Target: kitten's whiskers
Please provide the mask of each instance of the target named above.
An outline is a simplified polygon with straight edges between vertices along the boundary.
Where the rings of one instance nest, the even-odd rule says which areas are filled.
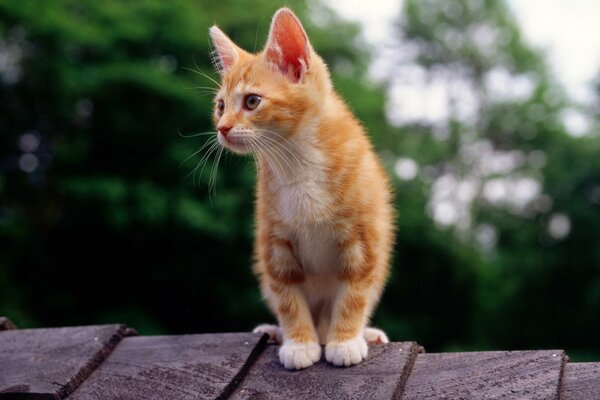
[[[221,157],[223,153],[224,147],[221,147],[218,152],[217,157],[216,155],[216,160],[213,164],[211,171],[211,174],[209,180],[209,196],[210,196],[211,191],[214,196],[216,196],[216,181],[218,169],[218,165],[220,161]]]
[[[268,136],[262,136],[276,143],[282,147],[285,150],[293,157],[294,157],[299,166],[302,166],[303,164],[297,156],[296,153],[289,149],[286,145],[285,139],[280,133],[273,131],[260,128],[255,130],[257,130],[257,131],[274,134],[275,135],[282,140],[278,141]]]
[[[221,88],[221,84],[211,77],[201,71],[199,66],[198,65],[194,59],[194,64],[196,68],[196,69],[185,67],[183,69],[197,74],[209,80],[215,84],[219,89]]]
[[[293,153],[288,149],[284,147],[278,142],[273,139],[266,136],[257,136],[256,138],[265,152],[265,156],[270,155],[280,167],[281,176],[289,180],[290,183],[299,181],[298,170],[286,155],[281,149],[282,148],[286,150],[293,155]],[[289,172],[293,175],[291,181],[288,176]],[[303,165],[299,162],[298,168],[302,169]],[[299,161],[295,155],[293,156]],[[286,169],[282,163],[288,168]]]
[[[177,131],[179,136],[185,138],[191,138],[206,135],[216,135],[216,132],[214,131],[200,132],[195,132],[188,134],[182,134],[178,129]]]
[[[204,168],[210,156],[218,147],[219,145],[216,137],[215,137],[208,140],[201,148],[202,149],[208,148],[205,153],[197,164],[195,168],[186,175],[186,178],[193,174],[193,182],[196,183],[196,174],[199,168],[202,167],[199,177],[198,184]]]

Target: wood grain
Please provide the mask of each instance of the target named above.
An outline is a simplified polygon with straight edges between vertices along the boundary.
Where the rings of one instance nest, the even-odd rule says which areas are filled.
[[[227,398],[266,345],[267,336],[245,333],[226,333],[197,335],[135,337],[124,339],[111,355],[68,400],[117,400],[137,399],[144,400],[159,400],[216,399]]]
[[[337,368],[323,361],[303,371],[287,371],[278,361],[278,345],[266,346],[267,336],[243,333],[142,337],[131,337],[135,332],[121,325],[113,325],[17,330],[8,318],[0,317],[0,399],[29,400],[41,399],[96,400],[120,400],[252,399],[271,400],[368,399],[438,400],[455,399],[600,400],[600,363],[566,363],[567,357],[562,350],[419,354],[423,349],[414,342],[394,343],[372,346],[366,362],[348,368]]]
[[[447,399],[480,399],[493,400],[497,399],[558,400],[560,385],[561,371],[566,360],[564,352],[559,350],[552,351],[520,351],[428,354],[419,355],[407,383],[402,400]]]
[[[278,346],[270,345],[259,358],[245,379],[232,395],[231,399],[291,400],[348,399],[364,400],[395,399],[399,398],[413,363],[421,347],[412,342],[372,345],[367,360],[355,366],[344,368],[335,367],[323,361],[303,370],[297,371],[290,371],[283,368],[278,359]]]
[[[128,329],[120,325],[95,326],[39,329],[7,330],[0,332],[0,398],[62,399],[72,392],[106,357],[124,336],[131,333]]]
[[[566,365],[564,372],[561,395],[560,400],[600,400],[600,363],[570,363]]]

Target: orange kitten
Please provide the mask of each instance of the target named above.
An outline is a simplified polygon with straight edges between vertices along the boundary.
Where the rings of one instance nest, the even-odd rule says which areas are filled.
[[[286,369],[299,369],[307,367],[320,360],[323,343],[326,360],[340,367],[360,363],[367,355],[367,342],[388,342],[387,336],[380,330],[366,326],[381,294],[388,274],[388,264],[394,236],[390,189],[386,175],[362,127],[333,89],[327,66],[314,51],[300,22],[288,8],[282,8],[273,17],[267,45],[261,53],[251,54],[239,48],[215,25],[209,31],[214,44],[217,68],[222,77],[222,85],[217,95],[214,117],[220,144],[236,153],[253,153],[257,160],[255,271],[259,279],[263,295],[280,324],[258,326],[254,331],[269,333],[272,339],[282,343],[278,357]]]

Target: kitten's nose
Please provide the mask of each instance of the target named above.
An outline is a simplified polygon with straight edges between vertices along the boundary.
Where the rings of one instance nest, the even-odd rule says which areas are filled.
[[[232,128],[232,126],[221,126],[223,127],[218,127],[219,132],[225,137],[226,137],[229,132]]]

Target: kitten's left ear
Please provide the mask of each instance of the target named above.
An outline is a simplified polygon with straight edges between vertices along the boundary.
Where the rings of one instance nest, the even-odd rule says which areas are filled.
[[[271,24],[269,36],[265,50],[267,60],[277,66],[281,72],[295,82],[300,82],[310,67],[310,62],[311,48],[306,34],[303,27],[298,19],[290,9],[286,8],[282,8],[275,13]]]
[[[214,63],[217,70],[221,75],[229,71],[239,58],[240,53],[242,50],[223,32],[215,25],[209,29],[209,34],[212,40],[214,47]]]

